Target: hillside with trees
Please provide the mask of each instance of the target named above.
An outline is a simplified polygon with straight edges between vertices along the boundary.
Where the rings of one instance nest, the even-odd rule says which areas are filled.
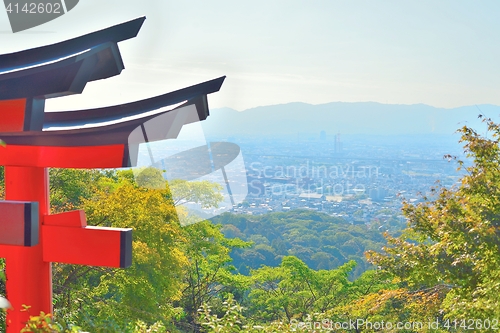
[[[69,332],[73,323],[90,332],[311,332],[318,329],[348,332],[430,332],[497,331],[500,326],[500,168],[500,126],[485,118],[489,131],[485,138],[467,126],[460,129],[465,151],[473,164],[466,167],[458,160],[458,165],[466,170],[460,184],[453,188],[435,187],[432,200],[426,198],[418,204],[404,203],[403,212],[409,223],[401,235],[385,235],[388,245],[381,249],[374,248],[384,241],[367,228],[349,226],[342,221],[308,211],[298,211],[259,217],[222,216],[223,226],[207,221],[181,228],[172,196],[168,189],[154,190],[138,185],[130,170],[114,171],[50,170],[53,212],[77,209],[85,209],[89,225],[134,227],[133,264],[128,270],[54,264],[54,319],[46,316],[34,317],[25,332]],[[239,266],[245,263],[245,254],[272,260],[273,265],[261,265],[268,262],[253,262],[259,266],[242,275],[234,264],[240,259]],[[367,270],[350,257],[358,254],[356,246],[366,252],[367,261],[375,267]],[[304,255],[313,244],[317,245],[319,256]],[[151,171],[147,179],[155,181],[155,172]],[[240,254],[233,260],[231,252]]]
[[[251,247],[236,250],[232,252],[233,264],[240,273],[248,274],[251,269],[256,269],[262,266],[279,266],[284,256],[295,256],[312,268],[316,270],[336,268],[353,259],[357,264],[353,271],[354,276],[358,276],[371,266],[364,257],[365,252],[370,250],[379,251],[386,243],[382,234],[376,227],[372,228],[362,225],[353,225],[341,218],[310,210],[296,210],[282,213],[271,213],[257,216],[247,215],[237,215],[226,213],[212,219],[213,224],[222,224],[221,231],[229,238],[238,238],[252,243]]]

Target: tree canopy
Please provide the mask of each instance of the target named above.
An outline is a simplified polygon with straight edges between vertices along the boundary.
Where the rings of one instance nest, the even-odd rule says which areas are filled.
[[[290,332],[295,322],[330,320],[344,322],[351,320],[422,323],[438,320],[442,325],[437,329],[426,327],[397,330],[403,332],[432,332],[459,331],[464,326],[457,320],[489,320],[489,328],[497,327],[500,316],[500,179],[500,126],[489,119],[484,119],[489,129],[486,137],[466,126],[459,130],[469,161],[456,161],[465,175],[452,187],[436,186],[429,197],[416,204],[404,201],[402,211],[408,222],[407,228],[398,236],[386,234],[387,245],[381,250],[385,240],[377,229],[361,225],[351,225],[340,219],[309,211],[295,211],[254,216],[225,215],[181,228],[178,216],[183,210],[174,204],[195,200],[204,205],[216,205],[221,198],[217,191],[221,188],[205,182],[194,183],[172,182],[178,196],[173,195],[157,170],[145,170],[137,177],[130,171],[50,170],[52,213],[84,208],[90,225],[134,228],[133,266],[126,270],[54,264],[55,316],[63,322],[76,322],[86,330],[98,332],[125,332],[148,331],[148,327],[167,327],[170,332]],[[374,332],[378,330],[357,325],[349,332]],[[365,251],[370,265],[358,258]],[[0,289],[6,277],[0,273]],[[0,167],[0,196],[3,171]],[[476,321],[472,329],[481,329]]]
[[[442,187],[433,189],[438,198],[415,205],[405,202],[402,210],[408,221],[408,227],[402,236],[395,238],[387,235],[390,246],[384,248],[385,253],[370,252],[369,256],[372,262],[394,274],[401,281],[407,284],[409,289],[417,291],[433,290],[437,287],[448,290],[444,295],[440,309],[445,318],[476,318],[491,319],[500,317],[500,242],[500,127],[490,119],[484,119],[488,127],[488,137],[483,136],[467,126],[459,130],[467,157],[471,159],[472,165],[466,167],[463,161],[458,161],[459,167],[466,171],[459,184],[451,188]]]

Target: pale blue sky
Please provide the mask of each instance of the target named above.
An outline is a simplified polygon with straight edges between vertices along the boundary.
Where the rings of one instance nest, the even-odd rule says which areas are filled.
[[[24,32],[12,34],[5,11],[0,11],[0,54],[63,40],[144,15],[148,18],[137,38],[119,44],[126,68],[120,76],[89,84],[82,95],[50,100],[47,105],[48,109],[74,109],[120,103],[159,94],[223,75],[229,76],[220,92],[209,97],[211,108],[228,106],[240,110],[257,106],[300,101],[315,104],[337,101],[351,102],[372,101],[394,104],[408,104],[423,103],[439,107],[451,107],[486,103],[500,105],[500,2],[496,1],[304,1],[244,1],[214,0],[210,1],[118,0],[82,0],[74,9],[56,20]]]

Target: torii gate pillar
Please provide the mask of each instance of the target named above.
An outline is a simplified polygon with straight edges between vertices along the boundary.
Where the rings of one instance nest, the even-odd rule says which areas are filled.
[[[79,210],[49,215],[49,184],[48,169],[41,167],[29,167],[5,166],[6,201],[0,201],[0,252],[6,259],[7,296],[13,307],[7,314],[7,333],[18,333],[25,325],[31,315],[37,315],[42,311],[46,313],[52,313],[52,277],[51,266],[52,262],[122,268],[129,267],[132,261],[132,228],[112,228],[87,226],[84,212]],[[24,310],[24,305],[30,307]]]
[[[0,253],[6,260],[7,296],[13,307],[7,311],[7,333],[18,333],[25,325],[31,315],[37,315],[42,311],[46,313],[52,313],[52,275],[51,262],[74,264],[125,268],[132,264],[132,228],[112,228],[87,226],[84,212],[80,210],[49,215],[49,180],[47,168],[33,167],[5,166],[5,181],[6,201],[0,201]],[[23,309],[25,304],[29,309]]]
[[[38,245],[29,247],[25,246],[3,246],[2,253],[6,259],[6,284],[7,296],[14,309],[8,309],[7,332],[19,332],[24,326],[30,315],[36,315],[43,311],[47,313],[52,313],[52,278],[51,263],[43,260],[43,239],[41,236]],[[44,216],[49,214],[49,197],[48,172],[47,168],[5,166],[5,192],[6,200],[19,201],[38,202],[38,230],[42,233],[42,224]],[[21,311],[23,304],[30,305],[29,311]]]

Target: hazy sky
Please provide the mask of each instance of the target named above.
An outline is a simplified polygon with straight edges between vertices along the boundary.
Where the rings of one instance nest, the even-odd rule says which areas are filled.
[[[486,103],[500,105],[500,1],[494,1],[363,1],[257,1],[214,0],[210,1],[120,0],[80,0],[79,4],[65,15],[46,24],[15,34],[11,33],[6,12],[0,10],[0,54],[60,41],[144,15],[148,17],[138,37],[119,44],[126,68],[120,76],[88,84],[82,95],[50,100],[47,105],[48,110],[75,109],[120,103],[156,95],[224,75],[227,79],[220,92],[209,96],[209,102],[212,108],[225,106],[241,110],[257,106],[299,101],[315,104],[337,101],[351,102],[372,101],[394,104],[408,104],[423,103],[440,107],[451,107]]]

